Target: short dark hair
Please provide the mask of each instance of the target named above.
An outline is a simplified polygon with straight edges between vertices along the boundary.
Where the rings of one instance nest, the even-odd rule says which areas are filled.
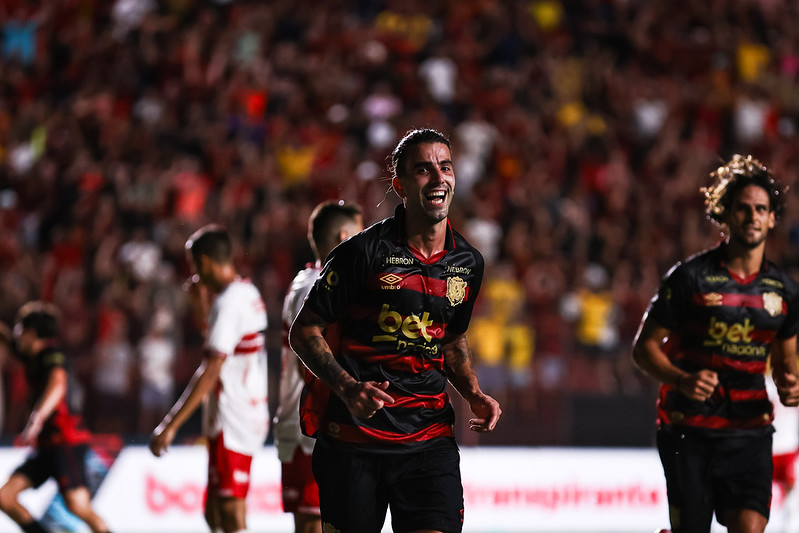
[[[389,157],[390,157],[389,169],[394,177],[398,177],[405,169],[409,149],[414,146],[425,143],[444,143],[451,151],[451,145],[449,140],[441,133],[432,129],[424,128],[426,129],[419,129],[409,130],[399,142]]]
[[[192,234],[187,241],[185,247],[190,252],[195,263],[199,265],[201,256],[205,255],[214,261],[220,263],[225,263],[230,261],[232,256],[232,245],[230,237],[227,231],[223,226],[215,224],[209,224],[199,229]]]
[[[39,339],[50,339],[56,337],[58,333],[58,310],[54,305],[40,301],[32,301],[23,305],[18,311],[16,322],[21,325],[23,329],[32,329]]]
[[[765,190],[769,197],[769,211],[774,212],[776,221],[783,215],[785,208],[785,194],[788,188],[777,181],[765,165],[750,155],[744,156],[736,154],[722,166],[710,173],[711,184],[699,190],[703,194],[706,213],[708,218],[722,224],[733,200],[742,189],[750,185],[755,185]]]
[[[342,200],[338,201],[330,200],[318,204],[314,209],[309,220],[309,235],[316,245],[328,242],[334,238],[334,233],[337,233],[343,224],[354,220],[363,214],[360,207],[354,204],[348,203]]]

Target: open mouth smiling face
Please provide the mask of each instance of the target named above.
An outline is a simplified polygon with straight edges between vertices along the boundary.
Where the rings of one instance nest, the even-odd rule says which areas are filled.
[[[416,147],[415,152],[409,157],[408,172],[410,179],[404,179],[403,192],[406,202],[407,209],[412,212],[419,208],[427,216],[437,221],[446,218],[454,190],[455,180],[449,147],[442,143],[422,143]],[[415,197],[419,199],[416,207],[412,200]]]

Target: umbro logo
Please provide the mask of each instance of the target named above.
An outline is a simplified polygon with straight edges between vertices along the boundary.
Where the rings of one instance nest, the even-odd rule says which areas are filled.
[[[378,278],[383,284],[380,289],[385,289],[392,290],[401,288],[400,283],[402,282],[403,278],[399,275],[392,273],[382,275]]]

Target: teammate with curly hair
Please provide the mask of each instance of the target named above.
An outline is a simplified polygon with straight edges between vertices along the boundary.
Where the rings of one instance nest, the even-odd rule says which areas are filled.
[[[784,210],[786,188],[779,184],[765,166],[751,156],[737,155],[711,174],[712,184],[701,188],[708,218],[721,226],[724,238],[720,244],[676,264],[667,274],[643,318],[634,342],[633,361],[647,374],[662,383],[659,396],[657,444],[666,479],[671,526],[674,533],[710,531],[713,515],[732,532],[764,532],[771,505],[773,409],[766,392],[765,377],[769,355],[781,402],[789,407],[799,405],[799,370],[796,359],[796,341],[799,328],[799,285],[787,274],[765,258],[766,238]]]

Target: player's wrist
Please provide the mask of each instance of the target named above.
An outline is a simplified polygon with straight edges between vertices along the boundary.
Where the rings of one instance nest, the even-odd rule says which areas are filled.
[[[28,425],[30,426],[35,425],[41,423],[41,413],[37,410],[33,410],[30,414],[28,420]]]
[[[331,379],[331,383],[333,390],[337,391],[339,396],[346,397],[353,395],[357,395],[360,389],[360,382],[353,377],[347,372],[342,369]]]

